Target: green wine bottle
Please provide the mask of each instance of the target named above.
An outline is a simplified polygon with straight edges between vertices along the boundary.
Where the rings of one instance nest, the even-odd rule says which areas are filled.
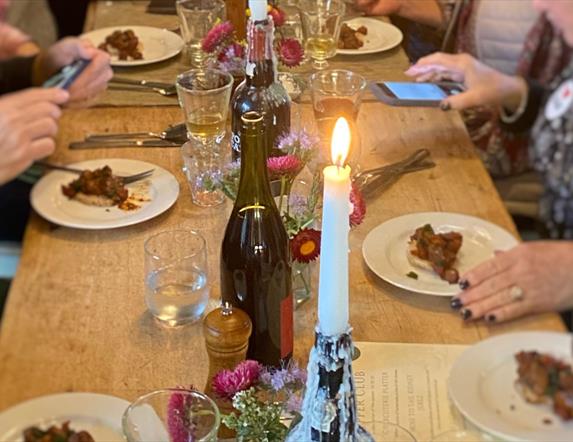
[[[278,366],[291,359],[293,347],[293,300],[292,296],[289,240],[271,192],[266,167],[267,151],[264,120],[261,112],[251,111],[242,115],[241,144],[241,173],[237,196],[223,239],[220,264],[222,300],[241,308],[250,316],[253,326],[247,356],[266,365]]]

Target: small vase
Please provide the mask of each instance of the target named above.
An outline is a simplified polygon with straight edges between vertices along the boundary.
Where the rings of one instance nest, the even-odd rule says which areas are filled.
[[[315,266],[315,262],[303,263],[293,260],[291,264],[292,284],[292,289],[295,301],[295,308],[297,308],[311,298],[312,294],[312,277]]]

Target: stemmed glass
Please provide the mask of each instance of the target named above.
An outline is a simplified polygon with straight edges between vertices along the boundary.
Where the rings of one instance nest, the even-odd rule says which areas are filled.
[[[182,36],[185,42],[187,55],[189,56],[191,66],[198,68],[204,66],[209,57],[201,48],[201,41],[217,21],[225,19],[225,2],[222,0],[177,0],[176,7],[177,13],[180,21]]]
[[[333,58],[336,54],[338,40],[343,16],[345,11],[345,5],[343,0],[300,0],[299,7],[303,35],[305,42],[305,51],[313,60],[313,66],[317,69],[325,69],[328,65],[327,59]]]

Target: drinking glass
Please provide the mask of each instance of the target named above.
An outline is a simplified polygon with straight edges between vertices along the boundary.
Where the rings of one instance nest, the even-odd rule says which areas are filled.
[[[299,4],[299,8],[306,53],[313,59],[313,66],[317,69],[325,69],[328,65],[327,59],[334,57],[336,54],[338,41],[342,20],[345,10],[345,5],[343,0],[301,0]]]
[[[323,155],[330,159],[330,145],[332,134],[336,120],[340,117],[346,117],[351,130],[351,145],[347,161],[354,169],[358,164],[361,151],[359,133],[357,129],[357,119],[362,99],[367,83],[366,79],[360,75],[348,70],[327,70],[314,73],[310,79],[310,88],[314,113],[323,147]]]
[[[195,139],[211,146],[215,143],[220,143],[225,135],[227,114],[229,107],[233,77],[228,73],[214,69],[190,70],[178,75],[176,84],[180,106],[183,110],[189,139]]]
[[[218,429],[220,424],[220,414],[216,405],[208,396],[196,391],[180,389],[166,389],[155,391],[140,397],[127,408],[122,417],[122,426],[127,442],[167,442],[174,441],[216,442]]]
[[[209,289],[207,283],[207,266],[206,241],[199,233],[189,230],[176,230],[158,233],[147,239],[144,245],[145,257],[145,302],[152,315],[162,324],[172,327],[194,322],[202,316],[206,309],[209,297]]]
[[[219,189],[213,190],[214,182],[220,177],[230,149],[221,147],[224,143],[215,143],[209,147],[200,140],[191,139],[181,146],[181,153],[183,161],[183,170],[186,176],[190,189],[193,203],[203,207],[211,207],[221,204],[225,198],[224,194]]]
[[[190,61],[191,66],[198,68],[204,66],[211,56],[202,50],[201,45],[202,40],[217,21],[225,19],[225,4],[224,0],[177,0],[176,7],[183,39],[186,45],[186,54]]]

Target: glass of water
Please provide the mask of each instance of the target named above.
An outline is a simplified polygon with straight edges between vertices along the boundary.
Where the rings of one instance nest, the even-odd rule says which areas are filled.
[[[146,288],[145,301],[149,310],[155,318],[163,324],[172,327],[194,322],[201,318],[207,307],[209,296],[209,289],[207,283],[207,264],[206,241],[199,233],[189,230],[175,230],[158,233],[147,239],[144,245],[145,257],[145,284]]]
[[[217,21],[225,19],[225,2],[222,0],[177,0],[176,7],[178,17],[179,17],[182,35],[186,45],[186,50],[191,66],[196,67],[200,67],[205,66],[210,56],[203,51],[201,45],[203,39]]]

